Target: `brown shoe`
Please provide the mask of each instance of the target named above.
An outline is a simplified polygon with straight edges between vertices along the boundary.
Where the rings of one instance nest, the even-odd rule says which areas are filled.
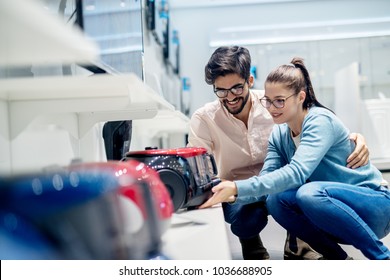
[[[284,260],[324,260],[323,256],[310,247],[310,245],[303,241],[298,238],[292,236],[288,233],[287,232],[287,236],[284,249]]]

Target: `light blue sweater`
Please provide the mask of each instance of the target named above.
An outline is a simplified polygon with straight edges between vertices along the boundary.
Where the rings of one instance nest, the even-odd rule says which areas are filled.
[[[248,179],[235,181],[238,191],[236,203],[249,203],[264,199],[264,195],[276,193],[301,186],[308,181],[334,181],[359,186],[365,186],[374,189],[380,188],[382,177],[381,172],[370,163],[357,169],[346,168],[346,160],[354,148],[354,142],[349,140],[349,131],[331,111],[318,107],[312,107],[304,119],[302,126],[300,145],[296,150],[288,124],[275,125],[269,139],[268,153],[260,176],[254,176]]]

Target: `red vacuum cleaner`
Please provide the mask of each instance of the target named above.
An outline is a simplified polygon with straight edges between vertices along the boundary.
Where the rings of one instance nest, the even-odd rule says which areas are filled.
[[[38,172],[14,175],[7,177],[0,177],[0,242],[3,248],[0,252],[1,259],[149,259],[164,255],[160,253],[162,234],[168,227],[173,210],[173,206],[170,196],[156,171],[139,162],[133,161],[123,162],[117,161],[90,163],[77,163],[64,167],[49,168]]]
[[[174,210],[177,211],[184,208],[191,209],[195,208],[203,203],[212,195],[211,188],[219,183],[220,179],[216,177],[217,175],[217,169],[214,158],[206,149],[198,147],[182,147],[184,148],[168,149],[146,148],[145,150],[128,152],[121,161],[136,160],[144,163],[148,166],[157,171],[162,181],[168,189],[174,205]]]

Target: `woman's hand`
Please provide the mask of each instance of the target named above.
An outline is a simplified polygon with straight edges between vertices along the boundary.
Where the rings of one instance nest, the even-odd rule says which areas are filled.
[[[365,139],[361,134],[357,133],[351,133],[350,135],[350,139],[354,141],[356,145],[354,150],[351,155],[347,158],[347,167],[350,168],[355,169],[359,167],[363,166],[367,164],[369,160],[369,152]]]
[[[235,196],[237,193],[237,188],[234,182],[230,181],[223,181],[214,187],[212,189],[213,194],[211,198],[208,199],[205,203],[200,206],[199,205],[199,209],[206,208],[210,207],[216,204],[223,202],[234,202],[235,200]]]

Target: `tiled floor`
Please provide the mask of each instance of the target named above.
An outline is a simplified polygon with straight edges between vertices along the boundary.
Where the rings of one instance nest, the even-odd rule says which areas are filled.
[[[266,228],[262,231],[261,236],[264,245],[267,249],[270,255],[270,260],[283,260],[283,247],[285,242],[286,234],[285,230],[280,227],[271,217]],[[229,228],[227,228],[228,236],[233,261],[234,260],[242,260],[241,246],[237,237],[232,234]],[[356,260],[363,260],[367,259],[360,251],[351,246],[342,245],[342,246],[349,256]],[[390,234],[381,240],[390,249]]]
[[[261,236],[263,243],[270,255],[270,259],[275,260],[283,260],[283,249],[284,243],[286,236],[285,230],[278,225],[270,216],[269,218],[269,222],[265,229],[262,231]],[[242,260],[241,246],[239,241],[237,237],[231,233],[229,225],[227,225],[227,230],[228,236],[232,257],[232,259],[237,260]]]

